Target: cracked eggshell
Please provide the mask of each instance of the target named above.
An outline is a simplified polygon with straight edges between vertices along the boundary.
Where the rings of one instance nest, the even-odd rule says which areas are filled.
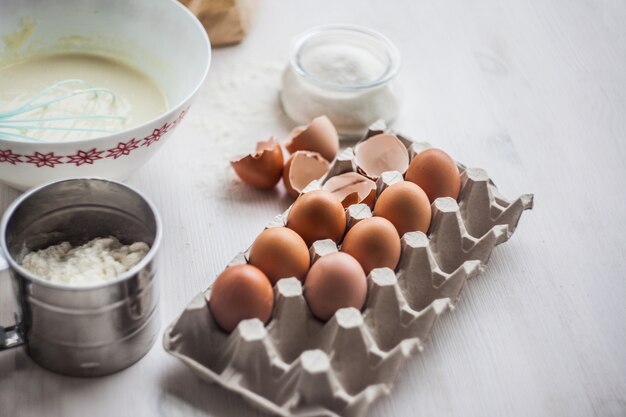
[[[266,189],[274,187],[278,182],[282,176],[284,159],[282,150],[276,138],[272,137],[266,141],[260,141],[257,143],[256,152],[236,160],[231,161],[231,165],[241,180],[246,183],[257,188]]]
[[[376,184],[368,178],[354,172],[348,172],[330,178],[327,180],[322,189],[330,192],[338,197],[342,201],[342,205],[346,208],[354,204],[365,204],[372,208],[376,195]]]
[[[333,161],[339,149],[339,141],[337,131],[329,118],[325,116],[321,116],[314,119],[306,126],[299,126],[293,129],[285,146],[290,153],[303,150],[317,152],[329,162]]]
[[[369,178],[376,179],[384,172],[389,171],[397,171],[404,174],[409,166],[409,154],[407,149],[404,145],[395,135],[387,134],[379,134],[373,136],[355,146],[355,159],[358,169]]]
[[[320,178],[328,172],[329,168],[329,162],[316,152],[306,151],[296,151],[287,161],[284,167],[283,174],[283,181],[288,193],[293,197],[296,198],[310,182]]]

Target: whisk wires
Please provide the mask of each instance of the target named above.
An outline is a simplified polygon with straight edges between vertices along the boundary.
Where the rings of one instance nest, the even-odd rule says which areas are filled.
[[[86,81],[78,79],[67,79],[53,84],[43,89],[25,102],[13,109],[6,111],[0,111],[0,138],[34,141],[43,141],[37,138],[20,133],[6,132],[7,129],[22,132],[30,130],[47,130],[54,131],[111,133],[115,131],[110,129],[69,126],[54,126],[46,125],[47,122],[56,122],[90,120],[114,120],[125,121],[126,117],[117,115],[97,114],[72,115],[53,117],[41,117],[19,118],[18,116],[26,115],[35,111],[45,109],[77,96],[93,94],[94,99],[100,94],[109,96],[114,105],[117,99],[115,92],[107,88],[95,87]],[[48,98],[62,87],[73,84],[84,87],[80,89],[71,91],[54,98]]]

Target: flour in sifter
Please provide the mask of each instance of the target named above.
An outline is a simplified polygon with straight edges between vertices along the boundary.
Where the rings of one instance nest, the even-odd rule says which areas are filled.
[[[129,245],[124,245],[115,237],[95,238],[81,246],[73,247],[68,241],[40,250],[28,253],[22,262],[22,267],[40,277],[54,283],[76,286],[96,284],[110,281],[119,275],[127,271],[140,262],[149,251],[149,246],[142,242],[136,242]]]

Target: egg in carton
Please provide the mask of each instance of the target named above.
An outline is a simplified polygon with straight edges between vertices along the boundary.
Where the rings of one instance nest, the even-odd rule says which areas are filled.
[[[494,247],[510,238],[524,210],[532,208],[533,196],[529,194],[510,201],[501,196],[485,171],[458,165],[462,186],[458,201],[448,197],[438,198],[432,204],[432,218],[428,235],[421,232],[407,232],[401,239],[401,256],[396,271],[383,267],[372,270],[368,277],[368,295],[363,311],[352,308],[339,309],[326,324],[313,317],[303,295],[302,283],[296,278],[281,279],[274,287],[275,302],[271,320],[266,326],[258,319],[243,320],[230,335],[218,327],[209,310],[211,288],[197,295],[164,334],[164,346],[167,351],[184,362],[200,378],[240,394],[255,407],[271,414],[286,416],[364,416],[375,399],[389,393],[396,377],[407,359],[422,349],[434,324],[443,313],[453,308],[467,280],[479,274],[485,266]],[[339,153],[325,177],[310,184],[303,192],[319,189],[336,175],[359,171],[353,147]],[[367,204],[353,204],[346,209],[347,229],[373,214]],[[310,247],[311,263],[339,249],[332,240],[320,240]],[[393,184],[403,180],[402,173],[390,171],[381,174],[376,183],[376,195]],[[430,145],[397,135],[412,157]],[[360,143],[380,133],[388,133],[385,126],[377,122],[373,125]],[[280,227],[286,225],[289,209],[269,222],[268,227]],[[247,251],[237,255],[228,266],[248,263]]]

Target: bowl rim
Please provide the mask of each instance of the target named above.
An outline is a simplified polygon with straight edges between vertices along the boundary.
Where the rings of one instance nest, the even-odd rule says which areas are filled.
[[[36,146],[47,146],[81,144],[90,144],[124,135],[132,131],[144,129],[167,117],[170,117],[177,112],[184,104],[189,102],[197,93],[206,79],[211,65],[212,57],[212,50],[210,40],[205,28],[196,16],[185,6],[177,0],[167,0],[170,4],[182,10],[191,20],[203,39],[207,54],[206,65],[202,74],[194,88],[183,98],[178,100],[176,104],[171,106],[164,112],[138,125],[133,126],[126,129],[104,135],[91,138],[66,141],[55,140],[51,141],[42,140],[37,142],[25,141],[17,139],[9,139],[0,137],[0,143],[6,143]],[[88,53],[99,53],[91,51]]]

